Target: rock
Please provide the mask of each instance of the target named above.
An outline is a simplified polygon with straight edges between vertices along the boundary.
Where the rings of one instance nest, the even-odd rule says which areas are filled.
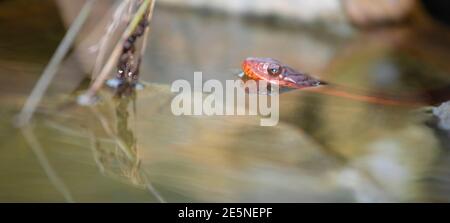
[[[343,7],[350,21],[354,24],[358,26],[367,26],[385,24],[397,23],[405,21],[411,13],[416,1],[412,0],[396,0],[398,1],[382,0],[375,1],[369,0],[347,0],[343,2]]]
[[[251,1],[233,0],[229,1],[215,0],[163,0],[158,3],[166,5],[181,7],[209,9],[226,12],[232,14],[247,14],[261,16],[275,16],[289,19],[293,19],[302,22],[315,22],[319,20],[326,21],[344,21],[345,17],[341,9],[340,1],[336,0],[323,0],[319,3],[314,0],[287,0],[283,1],[261,0]]]
[[[448,102],[443,103],[439,106],[434,108],[433,110],[433,114],[438,118],[439,122],[439,127],[446,130],[450,130],[450,101],[446,101]]]

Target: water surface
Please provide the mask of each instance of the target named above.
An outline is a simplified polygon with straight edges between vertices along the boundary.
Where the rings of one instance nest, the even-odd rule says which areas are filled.
[[[205,79],[234,80],[241,62],[246,56],[274,57],[293,67],[315,74],[328,81],[369,91],[405,94],[444,87],[450,84],[448,61],[449,55],[444,40],[430,38],[430,34],[406,28],[384,30],[345,36],[334,34],[320,28],[279,26],[262,21],[185,11],[157,6],[140,79],[150,84],[130,97],[118,99],[106,88],[100,92],[101,101],[93,107],[77,106],[74,95],[87,84],[82,82],[85,72],[76,57],[69,57],[39,108],[31,125],[23,129],[14,128],[12,122],[64,33],[65,28],[52,1],[35,1],[26,7],[27,13],[23,12],[23,1],[1,1],[0,9],[9,13],[1,13],[1,27],[21,27],[9,29],[8,35],[1,35],[0,62],[4,79],[0,84],[2,107],[0,111],[0,201],[155,202],[227,201],[246,202],[280,201],[285,202],[322,201],[327,202],[425,201],[446,200],[448,196],[433,188],[429,180],[445,152],[446,141],[425,123],[431,118],[426,100],[421,108],[376,105],[301,91],[291,91],[280,96],[280,124],[275,127],[261,127],[257,116],[198,117],[174,116],[170,110],[170,102],[174,95],[170,91],[170,84],[177,79],[193,80],[193,71],[202,71]],[[441,189],[449,186],[438,182]]]

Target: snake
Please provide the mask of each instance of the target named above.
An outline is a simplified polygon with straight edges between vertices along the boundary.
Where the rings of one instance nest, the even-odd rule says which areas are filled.
[[[441,102],[450,98],[450,88],[446,87],[442,89],[438,89],[398,96],[394,95],[390,95],[382,92],[363,92],[348,87],[326,82],[304,72],[300,72],[276,59],[270,58],[248,57],[242,63],[243,76],[248,80],[253,80],[257,81],[262,80],[280,87],[295,90],[295,89],[327,95],[339,97],[369,103],[382,105],[405,106],[412,106],[416,107],[425,105],[431,103]]]

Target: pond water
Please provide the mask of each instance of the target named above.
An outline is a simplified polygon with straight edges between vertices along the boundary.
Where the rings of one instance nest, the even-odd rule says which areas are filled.
[[[92,107],[77,106],[74,94],[87,87],[81,59],[69,57],[39,107],[31,124],[21,129],[13,127],[13,121],[65,32],[65,26],[53,1],[30,1],[25,8],[24,1],[0,1],[0,8],[0,58],[3,80],[0,84],[0,201],[153,202],[367,202],[394,201],[449,201],[448,134],[435,128],[430,109],[446,96],[446,86],[450,86],[449,41],[428,30],[401,28],[364,32],[334,33],[313,25],[305,27],[272,23],[266,19],[260,20],[169,8],[157,5],[151,27],[151,35],[142,64],[141,79],[147,86],[129,97],[118,99],[106,88],[100,92],[101,101]],[[307,71],[327,81],[370,92],[408,95],[435,89],[445,89],[432,100],[423,99],[421,107],[411,107],[380,105],[298,90],[280,94],[280,123],[273,127],[261,127],[256,116],[174,116],[169,107],[174,94],[170,92],[170,84],[177,79],[192,81],[194,71],[203,71],[203,79],[234,80],[242,62],[247,56],[274,57],[297,69]]]

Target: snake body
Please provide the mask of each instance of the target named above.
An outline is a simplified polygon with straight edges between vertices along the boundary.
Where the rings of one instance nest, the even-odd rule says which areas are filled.
[[[304,91],[314,92],[332,96],[340,97],[374,104],[386,105],[409,106],[421,106],[427,104],[427,98],[429,102],[436,103],[440,101],[448,100],[450,93],[450,89],[448,88],[408,95],[398,96],[394,96],[381,93],[362,93],[343,86],[324,82],[319,79],[305,73],[299,72],[275,59],[271,58],[261,58],[249,57],[242,62],[242,69],[244,74],[248,79],[257,80],[264,80],[270,83],[279,85],[281,87],[296,89],[300,89]]]

